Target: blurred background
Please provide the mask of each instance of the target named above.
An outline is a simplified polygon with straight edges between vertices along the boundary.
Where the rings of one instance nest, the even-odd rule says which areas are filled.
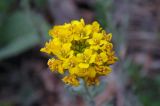
[[[113,38],[114,48],[119,59],[119,60],[116,64],[112,66],[113,72],[103,81],[108,83],[98,87],[97,93],[95,98],[97,106],[160,106],[160,0],[0,0],[0,106],[87,106],[84,99],[79,95],[83,95],[81,92],[77,93],[67,90],[61,80],[59,75],[50,72],[46,64],[49,57],[43,53],[40,53],[40,49],[49,38],[48,31],[53,26],[57,24],[61,24],[65,22],[69,22],[74,19],[84,18],[86,23],[90,23],[96,19],[106,31],[113,33]]]

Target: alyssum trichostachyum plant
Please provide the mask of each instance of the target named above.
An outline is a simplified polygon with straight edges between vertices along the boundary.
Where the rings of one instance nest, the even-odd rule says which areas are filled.
[[[53,27],[49,32],[49,34],[51,38],[48,43],[47,41],[44,48],[39,51],[44,52],[54,57],[48,60],[48,65],[51,71],[55,71],[59,73],[64,75],[64,77],[62,80],[64,83],[73,86],[79,86],[80,84],[79,80],[83,78],[84,81],[88,86],[93,85],[98,85],[100,81],[99,78],[100,76],[104,76],[108,75],[111,71],[110,65],[115,63],[117,61],[117,57],[115,57],[115,54],[113,50],[113,45],[111,42],[112,34],[110,33],[106,33],[106,31],[101,28],[98,22],[96,22],[96,21],[91,24],[85,24],[84,20],[82,18],[80,21],[76,20],[71,21],[71,23],[66,23],[62,25],[58,25]]]

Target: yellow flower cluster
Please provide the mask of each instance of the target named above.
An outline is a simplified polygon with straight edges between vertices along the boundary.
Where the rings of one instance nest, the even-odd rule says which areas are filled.
[[[70,22],[72,23],[66,23],[63,25],[54,26],[49,32],[49,35],[52,37],[50,41],[46,43],[44,48],[41,49],[41,51],[53,56],[54,57],[48,60],[48,65],[51,71],[56,71],[59,73],[64,75],[63,81],[67,84],[74,86],[79,86],[80,82],[79,83],[79,79],[83,79],[86,84],[89,85],[98,85],[99,83],[99,77],[107,75],[111,72],[111,67],[110,69],[109,65],[113,64],[117,61],[117,57],[115,57],[115,54],[113,50],[113,46],[111,42],[112,34],[110,33],[106,33],[100,26],[96,21],[91,24],[85,24],[84,20],[82,18],[80,21],[76,20]]]

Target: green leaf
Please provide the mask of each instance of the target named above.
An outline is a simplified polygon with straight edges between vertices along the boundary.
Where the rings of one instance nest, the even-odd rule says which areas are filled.
[[[30,34],[32,35],[28,35],[25,37],[21,36],[16,39],[15,39],[6,46],[4,48],[0,49],[0,60],[5,58],[7,57],[14,56],[22,52],[22,51],[26,51],[25,50],[30,48],[37,44],[39,41],[39,40],[38,36],[34,35]]]
[[[1,25],[0,32],[0,37],[1,35],[0,43],[1,41],[0,45],[2,45],[3,42],[3,46],[5,44],[11,43],[10,42],[13,40],[19,37],[20,36],[24,36],[24,37],[28,35],[35,34],[36,34],[36,32],[35,28],[34,28],[30,18],[29,17],[25,12],[20,11],[16,12],[8,16],[9,17],[4,20],[3,25]]]
[[[46,40],[47,38],[47,32],[48,28],[49,28],[47,23],[46,22],[42,17],[42,16],[37,14],[33,12],[29,13],[24,11],[17,11],[9,16],[3,23],[0,28],[0,38],[1,36],[0,43],[0,60],[13,56],[14,56],[23,52],[31,48],[40,43],[40,33],[42,37],[43,36],[46,35],[45,38]],[[40,23],[37,25],[35,24]]]
[[[36,6],[40,8],[41,8],[45,7],[43,6],[46,5],[47,1],[46,3],[46,0],[34,0]]]
[[[2,12],[6,12],[10,7],[10,5],[16,0],[0,0],[0,11]]]

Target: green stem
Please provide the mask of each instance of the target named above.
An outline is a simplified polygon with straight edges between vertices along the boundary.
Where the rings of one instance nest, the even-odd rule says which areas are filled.
[[[87,95],[89,99],[89,102],[90,106],[96,106],[93,96],[89,91],[88,87],[85,83],[84,86],[84,87]]]

